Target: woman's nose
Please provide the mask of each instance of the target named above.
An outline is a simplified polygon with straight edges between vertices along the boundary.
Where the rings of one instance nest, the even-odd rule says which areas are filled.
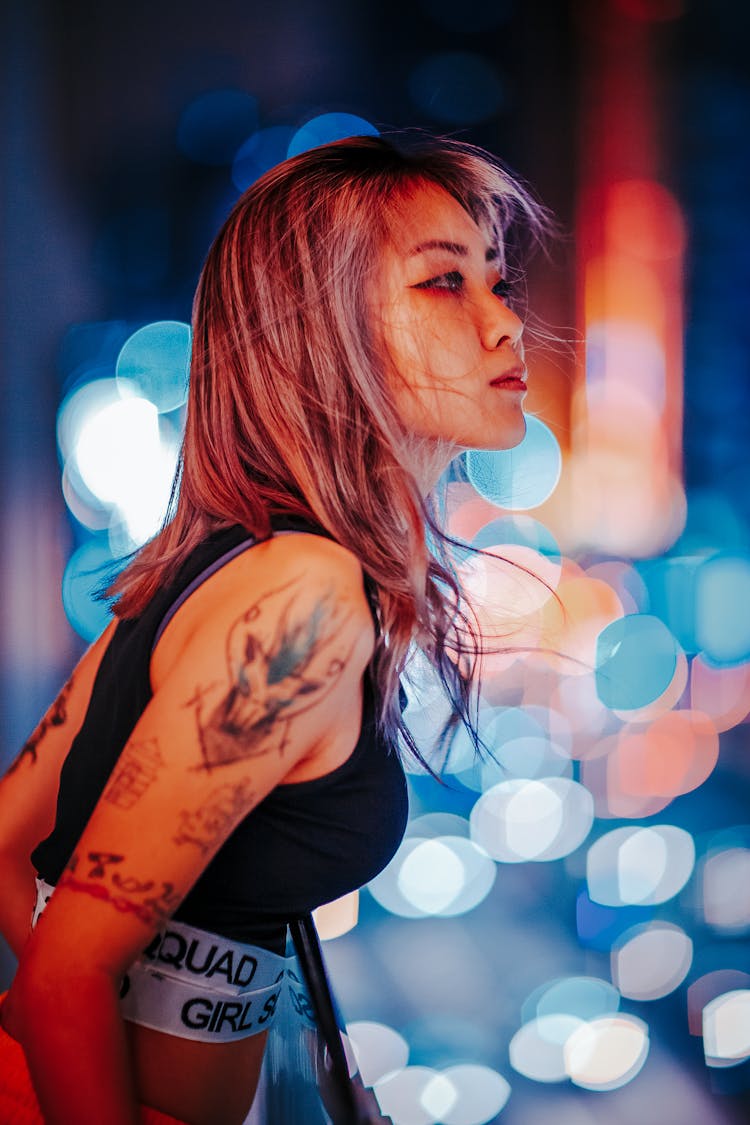
[[[521,339],[524,326],[523,322],[516,313],[494,294],[488,293],[481,306],[481,322],[480,331],[482,346],[487,350],[494,351],[504,343],[508,343],[514,348],[518,345]]]

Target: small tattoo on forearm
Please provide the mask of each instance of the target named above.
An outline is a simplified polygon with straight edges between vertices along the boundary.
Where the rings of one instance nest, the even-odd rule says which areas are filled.
[[[50,728],[62,726],[67,721],[67,703],[73,687],[74,679],[72,675],[60,692],[57,698],[41,720],[12,763],[7,772],[9,774],[15,771],[23,759],[29,758],[32,764],[36,763],[38,757],[37,752],[39,746]]]
[[[156,738],[128,743],[122,753],[103,794],[104,800],[124,810],[129,810],[140,800],[155,780],[164,762]]]
[[[250,809],[254,803],[255,793],[249,781],[245,780],[236,785],[226,784],[208,794],[204,803],[193,811],[181,810],[177,833],[173,838],[173,842],[178,845],[189,844],[195,845],[203,854],[207,854],[225,837],[242,814]]]

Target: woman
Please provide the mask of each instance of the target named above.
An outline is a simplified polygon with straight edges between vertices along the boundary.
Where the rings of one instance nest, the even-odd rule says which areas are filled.
[[[410,144],[365,136],[331,144],[290,159],[266,174],[239,200],[208,255],[196,295],[187,426],[171,517],[114,584],[116,618],[88,651],[0,787],[2,927],[20,962],[3,1008],[4,1048],[28,1074],[44,1120],[52,1125],[123,1125],[174,1118],[195,1125],[240,1125],[251,1104],[279,994],[277,976],[288,921],[367,882],[390,860],[406,827],[406,796],[396,739],[420,756],[401,719],[399,679],[412,644],[433,662],[466,726],[476,643],[450,564],[431,494],[444,468],[465,448],[511,448],[525,434],[522,321],[508,303],[507,231],[542,231],[545,212],[487,155],[460,143],[422,139]]]

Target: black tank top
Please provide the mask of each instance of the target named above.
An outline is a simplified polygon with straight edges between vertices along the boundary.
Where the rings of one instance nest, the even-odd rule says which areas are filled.
[[[278,785],[234,830],[175,912],[174,918],[221,935],[283,952],[286,922],[367,883],[391,860],[403,836],[407,818],[406,782],[398,754],[378,738],[375,725],[375,696],[369,667],[363,681],[363,710],[360,737],[349,759],[326,775],[313,780]],[[140,617],[119,622],[102,658],[83,724],[62,767],[55,828],[30,857],[40,876],[53,885],[59,879],[135,725],[152,696],[149,673],[151,653],[171,609],[218,568],[216,564],[254,544],[246,529],[232,526],[213,535],[196,549],[170,584],[153,598]],[[272,529],[328,533],[296,516],[272,517]],[[365,588],[377,626],[374,589],[365,575]]]

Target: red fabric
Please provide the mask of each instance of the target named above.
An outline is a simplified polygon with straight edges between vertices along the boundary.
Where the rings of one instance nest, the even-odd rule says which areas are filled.
[[[0,1125],[44,1125],[44,1120],[33,1089],[24,1054],[20,1044],[0,1028]],[[185,1125],[177,1119],[148,1107],[141,1107],[141,1125]]]

